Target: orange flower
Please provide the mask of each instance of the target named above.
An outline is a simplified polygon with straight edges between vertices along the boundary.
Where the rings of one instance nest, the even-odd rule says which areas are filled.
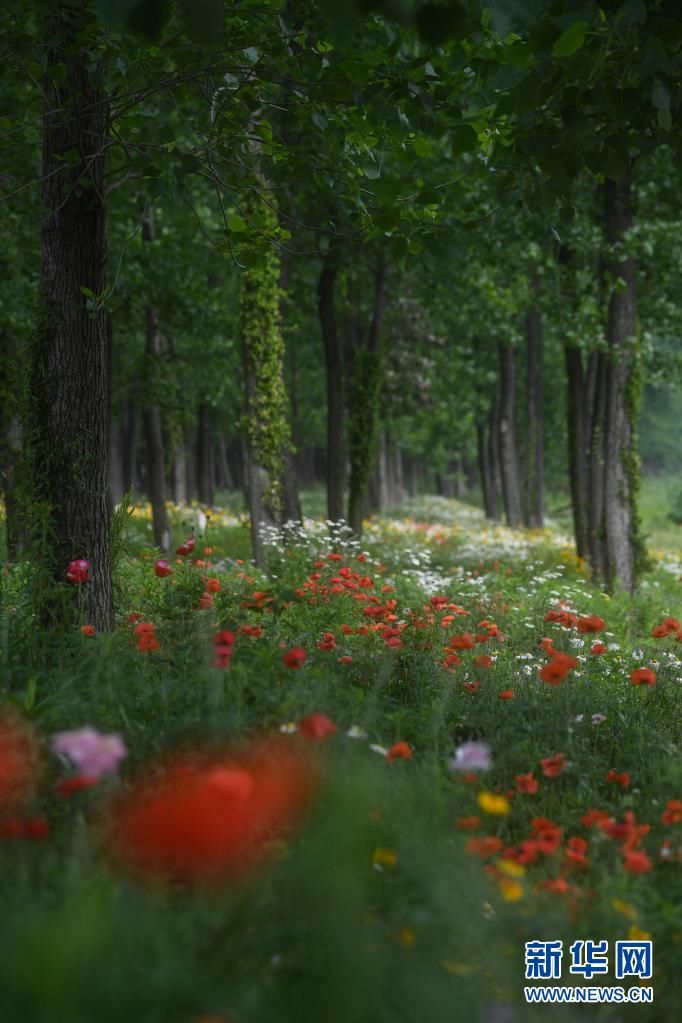
[[[651,686],[656,683],[656,674],[651,668],[639,668],[632,671],[630,675],[630,680],[633,685],[646,685]]]
[[[242,750],[211,757],[186,755],[175,758],[137,781],[110,803],[103,828],[104,847],[118,865],[145,879],[170,880],[198,884],[226,882],[239,877],[265,858],[274,841],[302,818],[314,784],[311,765],[302,748],[280,739],[261,740]]]
[[[502,839],[497,836],[489,836],[485,837],[474,837],[469,839],[466,846],[466,852],[473,855],[478,855],[484,858],[487,858],[494,855],[501,850],[504,844]]]
[[[533,772],[529,772],[526,774],[515,775],[515,781],[518,792],[526,794],[533,794],[537,792],[539,783],[534,777]]]
[[[96,636],[96,628],[91,624],[85,624],[81,626],[81,632],[84,636],[88,637],[92,637]]]
[[[510,689],[506,689],[498,692],[498,698],[504,700],[508,700],[514,698],[514,692]]]
[[[217,593],[221,591],[221,586],[220,581],[216,578],[208,578],[206,581],[206,590],[210,593]]]
[[[557,753],[539,761],[543,774],[547,777],[552,778],[558,776],[566,769],[565,753]]]
[[[476,657],[474,662],[476,666],[482,668],[486,669],[490,669],[492,665],[492,659],[490,655],[484,654]]]
[[[412,757],[413,752],[410,746],[405,741],[400,741],[396,743],[387,751],[386,756],[387,761],[391,762],[397,759],[408,759]]]
[[[10,810],[21,804],[29,797],[36,783],[40,767],[39,748],[32,731],[22,719],[12,713],[5,713],[0,719],[0,812]]]
[[[475,643],[470,633],[466,632],[458,635],[453,635],[448,642],[448,646],[452,649],[474,649]]]
[[[671,617],[666,617],[660,625],[652,629],[651,635],[657,638],[666,637],[672,634],[676,634],[679,635],[682,630],[682,627],[678,619]]]

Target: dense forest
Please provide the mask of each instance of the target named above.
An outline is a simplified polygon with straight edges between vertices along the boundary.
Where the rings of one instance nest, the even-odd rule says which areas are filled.
[[[319,1020],[324,990],[332,992],[328,1021],[445,1020],[454,996],[481,1022],[546,1018],[522,1004],[522,967],[495,990],[470,962],[455,933],[482,951],[489,939],[478,908],[491,877],[502,906],[494,960],[502,975],[505,942],[523,956],[523,938],[613,933],[604,908],[584,918],[597,873],[630,921],[630,940],[668,942],[657,1020],[673,1019],[682,917],[669,880],[656,881],[633,811],[680,823],[678,659],[682,505],[682,347],[680,179],[682,87],[682,13],[671,0],[310,0],[6,0],[0,12],[0,556],[0,853],[10,958],[0,969],[0,1017],[11,1023],[85,1023],[104,990],[136,1021]],[[57,946],[60,920],[83,946],[109,947],[131,923],[140,934],[101,981],[77,976]],[[339,877],[325,876],[325,856],[342,816],[368,800],[387,833],[370,840],[361,826],[339,847]],[[622,842],[620,888],[606,859],[581,887],[568,870],[589,870],[578,827],[602,827],[599,849]],[[554,842],[565,867],[538,880],[533,936],[511,913],[532,899],[522,875]],[[459,822],[489,817],[496,829],[450,860],[446,802],[459,800]],[[415,816],[395,894],[410,920],[373,888],[377,873],[393,876],[402,804]],[[577,825],[604,802],[602,789],[583,805],[580,757],[610,784],[605,817]],[[547,780],[569,771],[533,816],[506,817],[538,787],[530,763]],[[472,812],[456,779],[494,769],[497,773]],[[224,955],[201,956],[212,933],[246,949],[220,981]],[[384,774],[341,749],[338,730],[380,752]],[[150,758],[190,742],[195,760],[149,769]],[[151,955],[149,995],[124,975],[138,956]],[[320,938],[322,899],[340,913],[339,939]],[[438,884],[460,893],[462,917],[441,916]],[[298,932],[288,924],[307,875],[314,878]],[[374,879],[355,883],[354,857],[367,843]],[[292,954],[279,980],[261,973],[267,957]],[[207,879],[219,882],[216,908],[192,899]],[[682,849],[664,837],[664,869],[679,871]],[[375,930],[369,965],[359,963],[366,919]],[[226,771],[220,805],[202,772]],[[219,836],[200,830],[213,814],[233,829]],[[38,891],[28,931],[21,920],[29,889]],[[565,901],[565,918],[541,903],[550,891]],[[104,901],[112,908],[110,930],[94,917]],[[472,699],[488,670],[500,684]],[[267,747],[271,729],[300,734]],[[292,838],[311,802],[318,817]],[[176,947],[190,934],[187,972]],[[595,739],[575,737],[590,715]],[[324,768],[316,750],[338,745]],[[416,941],[412,971],[400,964]],[[169,935],[150,952],[157,926]]]

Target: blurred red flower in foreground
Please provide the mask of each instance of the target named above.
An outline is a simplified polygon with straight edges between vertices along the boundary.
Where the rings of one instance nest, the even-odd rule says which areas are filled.
[[[259,741],[246,748],[209,757],[199,754],[181,755],[143,777],[111,802],[104,826],[104,844],[115,863],[143,878],[203,884],[223,883],[239,877],[266,857],[272,842],[302,818],[315,784],[312,766],[302,747],[278,737]]]
[[[14,808],[28,797],[35,784],[39,770],[39,755],[37,742],[28,726],[18,716],[2,713],[0,717],[0,811],[6,811]]]
[[[656,682],[656,674],[652,669],[646,668],[640,668],[632,671],[630,675],[630,680],[633,685],[654,685]]]
[[[304,648],[300,647],[293,647],[284,654],[283,658],[283,662],[285,666],[291,669],[297,669],[303,666],[307,656]]]

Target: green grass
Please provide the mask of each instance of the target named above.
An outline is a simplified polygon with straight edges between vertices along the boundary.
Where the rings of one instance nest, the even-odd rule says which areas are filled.
[[[682,935],[682,826],[661,821],[668,801],[682,798],[679,728],[682,674],[679,641],[651,637],[651,627],[680,610],[678,576],[658,566],[634,597],[605,595],[590,587],[566,542],[553,532],[526,534],[488,526],[474,508],[452,501],[425,498],[409,503],[398,518],[372,520],[359,547],[315,524],[270,545],[266,574],[248,565],[248,530],[235,501],[214,510],[195,550],[207,566],[181,560],[170,579],[155,578],[148,520],[133,517],[117,574],[119,624],[113,636],[86,638],[77,627],[46,635],[30,618],[30,568],[14,565],[4,578],[0,664],[3,705],[21,709],[42,743],[45,768],[33,801],[11,814],[47,819],[51,833],[44,842],[0,837],[0,1021],[27,1023],[195,1023],[207,1017],[243,1023],[435,1021],[550,1018],[547,1010],[523,1005],[525,940],[562,938],[565,950],[575,938],[619,940],[646,932],[654,941],[654,1006],[594,1009],[597,1020],[675,1020],[679,1014]],[[327,741],[308,744],[297,734],[280,740],[309,750],[319,780],[308,820],[277,840],[267,861],[240,881],[214,889],[136,880],[113,862],[102,837],[110,795],[147,776],[158,759],[179,748],[216,752],[296,722],[312,712],[325,713],[339,728]],[[87,725],[123,735],[129,751],[120,775],[66,799],[53,786],[72,770],[48,752],[52,733]],[[543,637],[581,660],[561,685],[550,687],[537,676],[548,657],[538,644]],[[473,739],[489,745],[492,767],[468,780],[449,765],[454,749]],[[626,870],[625,833],[587,825],[580,818],[595,808],[630,830],[634,849],[647,855],[643,874]],[[606,630],[594,636],[544,620],[561,599],[578,616],[603,616]],[[493,622],[503,635],[457,651],[462,663],[444,667],[445,645],[452,636],[485,632],[483,621]],[[132,611],[154,625],[160,649],[142,654],[127,616]],[[213,667],[213,637],[218,627],[235,633],[234,653],[228,668]],[[635,687],[629,675],[638,666],[654,666],[656,685]],[[544,777],[540,761],[563,752],[566,766],[556,777]],[[175,514],[177,539],[199,523],[198,511]],[[282,654],[297,645],[308,653],[303,668],[287,669]],[[644,505],[653,531],[662,501],[648,485]],[[481,791],[509,799],[496,816],[477,801]],[[413,757],[388,762],[381,749],[408,742]],[[428,598],[440,596],[467,612],[448,619]],[[568,859],[572,839],[587,840],[586,866]],[[198,609],[208,577],[221,584],[210,607]],[[539,785],[535,794],[518,792],[516,777],[532,772]],[[528,843],[544,817],[544,852]],[[588,1009],[566,1006],[561,1018],[581,1020]],[[627,787],[606,780],[609,770],[630,775]],[[493,839],[486,859],[470,839]],[[609,645],[606,654],[589,653],[595,638]],[[334,649],[317,646],[326,632],[334,635]],[[493,658],[489,669],[474,660],[484,652]],[[306,496],[306,508],[320,506],[318,493]],[[472,832],[461,828],[472,816],[480,820]]]

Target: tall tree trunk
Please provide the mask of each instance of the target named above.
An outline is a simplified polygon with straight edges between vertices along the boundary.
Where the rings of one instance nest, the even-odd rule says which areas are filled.
[[[348,522],[356,536],[361,536],[363,511],[375,454],[379,420],[379,399],[381,387],[381,359],[380,350],[381,328],[385,303],[386,275],[385,265],[381,264],[374,274],[374,300],[367,341],[364,347],[356,348],[352,355],[349,430],[349,447],[350,465]]]
[[[605,485],[606,463],[605,434],[607,359],[605,353],[600,352],[597,357],[595,375],[594,396],[590,426],[588,483],[589,487],[588,513],[589,531],[589,558],[594,578],[598,581],[605,582],[607,577],[607,561],[605,507]]]
[[[153,394],[159,361],[162,354],[163,343],[158,324],[158,315],[153,303],[148,303],[146,310],[146,360],[147,364],[145,402],[143,418],[146,449],[147,489],[152,508],[154,544],[166,552],[170,547],[171,533],[166,501],[165,457],[161,410],[154,400]],[[143,214],[142,227],[143,242],[148,245],[154,241],[155,235],[153,209],[148,206]]]
[[[492,489],[492,504],[493,512],[492,517],[494,521],[499,521],[501,515],[500,508],[500,499],[502,491],[502,483],[500,461],[500,405],[498,393],[494,393],[491,401],[490,412],[490,421],[488,439],[490,470]]]
[[[578,348],[567,345],[564,349],[567,382],[568,453],[572,511],[577,555],[582,558],[587,558],[589,554],[589,434],[591,422],[583,369],[582,355]]]
[[[509,526],[518,527],[522,521],[521,486],[515,424],[515,382],[514,353],[511,345],[499,343],[498,347],[500,366],[500,405],[499,428],[499,460],[506,517]]]
[[[334,303],[338,266],[332,254],[328,254],[323,265],[318,284],[318,306],[325,356],[327,400],[327,513],[329,520],[336,522],[344,519],[344,502],[346,477],[344,371]]]
[[[542,528],[544,521],[544,411],[543,334],[541,316],[537,303],[526,315],[526,439],[524,493],[526,524],[533,528]],[[534,291],[537,300],[538,292],[538,284],[534,281]]]
[[[213,444],[211,427],[210,412],[206,404],[202,402],[199,407],[198,414],[197,443],[197,476],[199,500],[203,505],[212,506],[214,498],[213,449]]]
[[[484,511],[487,518],[492,520],[496,519],[496,508],[495,491],[490,460],[490,451],[484,422],[479,420],[477,424],[477,439],[479,472],[483,497]]]
[[[302,513],[296,473],[294,463],[294,445],[290,426],[290,442],[283,447],[282,454],[281,497],[282,504],[280,518],[281,523],[302,521]],[[285,251],[281,256],[280,291],[280,320],[282,324],[286,323],[288,303],[288,291],[291,268],[291,252]],[[298,420],[298,393],[297,354],[295,345],[291,345],[289,349],[291,370],[290,381],[290,405],[289,416],[292,424]]]
[[[631,191],[630,176],[626,175],[618,181],[606,178],[604,193],[605,200],[606,238],[609,249],[607,275],[612,287],[608,309],[607,336],[609,356],[606,380],[605,478],[604,483],[607,568],[607,582],[609,586],[619,585],[631,592],[636,584],[642,545],[636,504],[639,485],[639,465],[635,432],[640,393],[640,383],[636,363],[636,271],[634,259],[612,248],[623,245],[626,233],[632,226]]]
[[[183,436],[178,436],[175,441],[173,448],[172,483],[173,491],[173,500],[175,504],[180,505],[187,503],[187,451]]]
[[[257,566],[263,566],[265,558],[262,528],[281,524],[283,512],[283,474],[286,452],[291,449],[291,435],[288,415],[289,409],[284,378],[284,345],[281,328],[279,283],[280,279],[280,260],[274,245],[268,242],[259,254],[259,262],[245,271],[241,278],[240,301],[241,338],[244,373],[244,449],[246,493],[250,516],[253,554]],[[278,227],[276,214],[256,198],[247,199],[249,220],[266,238]]]
[[[77,40],[84,27],[82,9],[65,3],[46,19],[43,130],[41,269],[43,311],[37,337],[32,381],[31,468],[34,495],[50,520],[39,524],[43,534],[53,537],[50,551],[44,552],[55,580],[63,581],[69,560],[82,557],[90,561],[92,581],[84,586],[87,620],[102,632],[113,626],[113,605],[107,471],[107,351],[103,302],[107,257],[106,212],[103,183],[108,125],[108,100],[95,83],[102,69],[92,67],[100,52],[89,41],[87,49],[79,49]],[[39,614],[43,621],[55,618],[58,605],[44,586],[41,590]]]

